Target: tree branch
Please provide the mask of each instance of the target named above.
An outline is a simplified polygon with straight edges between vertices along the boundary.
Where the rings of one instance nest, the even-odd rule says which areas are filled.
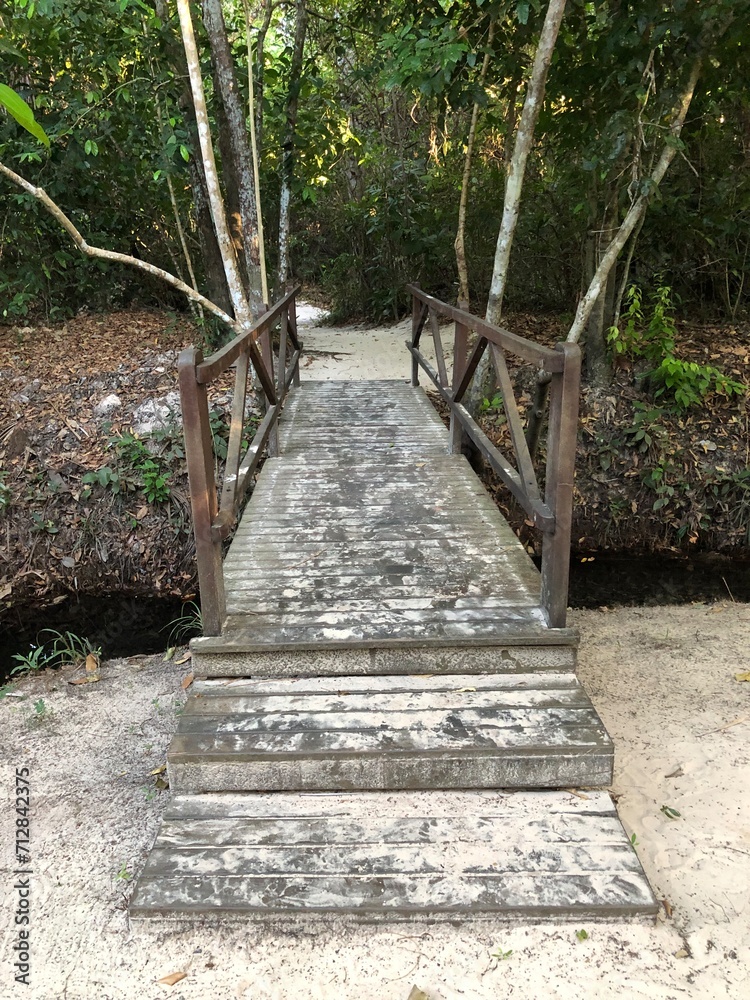
[[[0,173],[38,200],[66,231],[81,251],[88,256],[125,264],[145,272],[171,285],[224,321],[231,328],[236,330],[235,320],[221,309],[183,281],[170,273],[152,264],[128,255],[91,246],[87,242],[71,220],[46,193],[43,188],[35,186],[0,162]]]

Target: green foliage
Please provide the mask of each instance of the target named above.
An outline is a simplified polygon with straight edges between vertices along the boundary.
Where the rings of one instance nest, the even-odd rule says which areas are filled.
[[[129,431],[120,436],[109,439],[109,447],[114,449],[118,462],[117,468],[113,469],[109,466],[102,466],[98,470],[84,474],[81,482],[90,489],[95,484],[117,495],[140,490],[150,503],[163,502],[169,499],[171,488],[169,484],[169,469],[165,464],[157,462],[156,457],[139,437]],[[181,445],[172,443],[172,435],[165,431],[152,435],[153,439],[161,445],[164,453],[160,458],[178,462],[185,456]]]
[[[744,384],[729,378],[715,367],[682,360],[675,356],[677,331],[671,289],[661,284],[652,295],[648,315],[644,309],[642,292],[634,284],[627,292],[624,328],[613,327],[609,330],[608,341],[615,354],[626,354],[632,357],[644,358],[656,365],[646,376],[655,388],[655,398],[663,397],[682,411],[700,404],[713,394],[742,395],[748,390]],[[646,431],[639,427],[637,440],[646,441]]]
[[[728,396],[745,394],[748,388],[745,384],[729,378],[713,366],[683,361],[673,356],[668,356],[648,375],[657,387],[655,394],[657,398],[664,396],[671,397],[679,409],[683,410],[702,403],[711,395],[716,393]]]
[[[668,445],[669,433],[660,421],[664,417],[665,411],[663,407],[653,407],[640,402],[635,402],[634,407],[635,411],[632,425],[624,429],[625,443],[630,447],[637,449],[640,453],[645,454],[653,450],[659,452]]]
[[[92,655],[98,660],[102,654],[101,647],[96,646],[86,637],[79,636],[68,630],[64,632],[51,629],[44,629],[39,634],[38,639],[45,634],[51,637],[44,642],[49,648],[50,665],[77,665],[85,662],[88,656]]]
[[[201,612],[199,607],[193,600],[183,604],[180,616],[167,624],[170,629],[168,642],[171,648],[195,636],[202,634],[203,628]]]
[[[43,646],[32,646],[29,653],[24,654],[20,653],[12,654],[11,659],[17,661],[17,665],[10,671],[11,675],[20,674],[25,674],[42,669],[47,666],[48,651],[45,650]]]
[[[648,317],[644,314],[643,295],[637,285],[631,285],[625,296],[626,309],[623,314],[625,324],[622,330],[617,327],[610,328],[607,339],[614,353],[646,358],[658,363],[667,355],[673,354],[675,347],[676,329],[671,291],[667,286],[659,286],[651,297],[651,309]]]
[[[33,112],[26,102],[11,88],[0,82],[0,106],[4,107],[13,118],[28,132],[48,148],[50,147],[50,140],[35,118]]]
[[[74,665],[85,662],[88,656],[92,655],[98,660],[101,656],[102,650],[85,637],[79,636],[69,631],[61,632],[51,629],[43,629],[37,637],[36,643],[27,654],[16,653],[10,657],[18,663],[11,671],[11,675],[19,674],[23,675],[42,669]],[[49,638],[42,639],[45,634]]]

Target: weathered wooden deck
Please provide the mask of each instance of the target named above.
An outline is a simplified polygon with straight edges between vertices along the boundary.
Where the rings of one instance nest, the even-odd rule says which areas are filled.
[[[540,603],[541,575],[462,455],[447,455],[447,431],[422,389],[403,382],[305,382],[292,395],[279,424],[279,456],[266,461],[224,563],[227,618],[220,638],[200,640],[198,650],[289,645],[334,648],[389,644],[501,643],[506,640],[576,645],[575,633],[566,629],[549,630]]]
[[[243,406],[236,407],[221,510],[217,506],[207,457],[190,445],[191,412],[208,442],[206,400],[192,388],[238,357],[238,391],[244,392],[242,352],[232,344],[206,363],[195,357],[181,369],[202,594],[209,634],[191,643],[196,678],[167,756],[174,798],[129,908],[133,917],[242,918],[464,919],[506,916],[534,919],[600,919],[653,916],[656,902],[606,791],[612,777],[613,745],[575,673],[577,634],[564,623],[572,474],[570,390],[578,384],[568,359],[475,321],[479,337],[543,360],[554,374],[545,497],[536,485],[532,449],[520,437],[518,413],[506,398],[519,473],[486,441],[459,403],[479,351],[455,355],[453,392],[417,347],[429,311],[437,350],[440,338],[430,298],[417,291],[427,305],[415,318],[410,350],[451,403],[453,425],[448,433],[414,376],[410,382],[311,382],[295,388],[278,422],[278,437],[271,434],[300,357],[295,324],[281,303],[282,339],[276,396],[272,369],[265,374],[270,413],[243,460],[238,452]],[[546,536],[541,575],[460,452],[461,422]],[[217,556],[236,508],[235,483],[247,483],[265,441],[272,446],[222,565]],[[289,370],[284,367],[286,321],[296,350]],[[576,798],[568,788],[598,789]]]

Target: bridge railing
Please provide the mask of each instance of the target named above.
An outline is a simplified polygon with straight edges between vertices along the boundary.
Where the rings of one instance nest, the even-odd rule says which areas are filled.
[[[290,384],[299,385],[299,363],[301,348],[297,333],[296,310],[297,285],[269,309],[247,330],[204,360],[199,348],[184,349],[177,362],[200,591],[203,632],[207,635],[219,635],[226,612],[222,564],[222,542],[232,531],[247,489],[266,445],[270,455],[278,454],[277,423],[283,402]],[[207,387],[233,364],[236,370],[224,475],[220,496],[216,484],[216,459],[209,415]],[[255,371],[262,390],[265,413],[248,448],[242,453],[249,376],[251,369]],[[279,330],[278,360],[275,371],[272,335],[277,326]]]
[[[575,459],[581,367],[580,347],[571,343],[561,343],[552,348],[540,345],[430,296],[413,284],[406,287],[412,296],[412,335],[406,345],[412,356],[412,384],[417,386],[420,366],[425,371],[451,410],[450,452],[461,452],[465,434],[469,437],[526,512],[535,527],[543,534],[540,603],[550,627],[565,627],[567,609]],[[516,464],[508,460],[484,433],[462,402],[482,355],[488,348],[492,355]],[[526,427],[519,412],[506,360],[506,352],[540,368],[538,385],[544,388],[530,408]],[[541,413],[547,391],[549,399],[546,470],[543,495],[538,482],[534,462]],[[449,386],[438,319],[454,320],[453,378]],[[420,350],[421,336],[428,325],[434,343],[437,371]],[[471,350],[468,341],[471,333],[477,336]]]

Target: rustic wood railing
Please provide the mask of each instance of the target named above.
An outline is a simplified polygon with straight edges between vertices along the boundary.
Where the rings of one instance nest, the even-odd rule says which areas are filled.
[[[450,452],[460,453],[467,434],[543,535],[540,604],[550,627],[565,627],[567,610],[574,474],[581,367],[580,347],[571,343],[561,343],[549,349],[430,296],[415,285],[406,286],[412,297],[412,337],[406,344],[412,356],[412,384],[417,386],[420,365],[451,409]],[[515,457],[515,467],[488,438],[462,403],[481,356],[488,347],[491,352]],[[549,386],[549,408],[544,496],[539,488],[533,458],[541,422],[531,406],[526,429],[520,415],[506,361],[506,351],[541,369],[538,384]],[[454,321],[453,377],[449,387],[439,324],[439,317]],[[427,323],[434,342],[437,372],[420,350],[420,338]],[[469,352],[469,334],[477,335],[473,348]]]
[[[296,304],[297,286],[288,292],[247,330],[204,360],[200,349],[189,348],[180,353],[178,371],[201,601],[202,626],[205,635],[219,635],[226,612],[222,563],[222,542],[231,533],[248,486],[266,444],[270,455],[278,454],[277,421],[290,384],[299,385],[299,363],[301,348],[297,333]],[[232,365],[236,367],[235,382],[223,485],[219,500],[216,483],[216,464],[207,395],[207,386]],[[265,414],[245,454],[241,455],[245,417],[248,376],[252,366],[263,390]],[[279,326],[278,364],[275,377],[272,333]],[[291,341],[291,357],[287,358]]]

